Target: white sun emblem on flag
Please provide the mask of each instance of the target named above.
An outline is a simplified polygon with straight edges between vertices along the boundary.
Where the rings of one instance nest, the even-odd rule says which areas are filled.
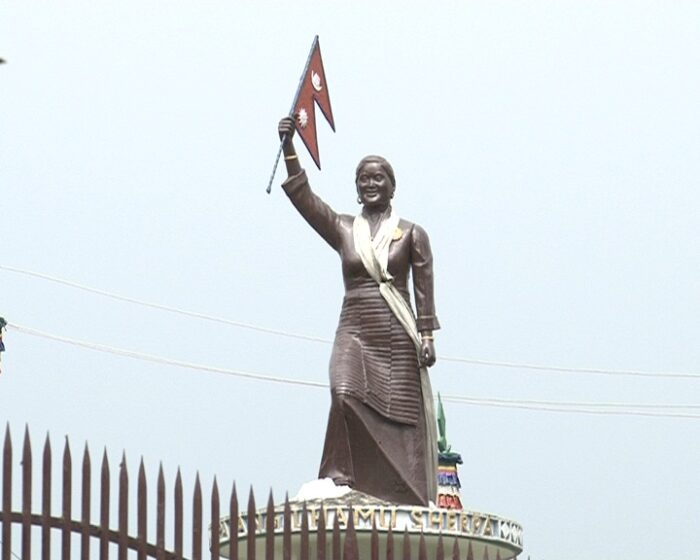
[[[303,108],[301,108],[298,113],[297,118],[298,122],[301,127],[301,128],[305,128],[308,124],[308,115],[307,111]]]
[[[320,92],[322,88],[321,78],[320,78],[319,74],[313,71],[311,73],[311,79],[313,88],[318,92]]]

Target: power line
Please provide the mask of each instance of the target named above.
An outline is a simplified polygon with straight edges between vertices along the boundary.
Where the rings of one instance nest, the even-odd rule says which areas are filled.
[[[607,410],[563,407],[531,405],[526,402],[515,402],[506,403],[485,399],[468,398],[462,397],[443,396],[443,401],[471,405],[521,409],[525,410],[542,411],[564,413],[571,413],[608,416],[634,416],[671,418],[700,419],[700,415],[687,413],[660,412],[633,410]]]
[[[327,384],[313,381],[291,379],[233,369],[223,368],[181,361],[106,345],[88,342],[61,336],[14,324],[8,323],[8,327],[20,332],[34,336],[41,337],[93,350],[156,363],[222,374],[268,382],[317,387],[327,387]]]
[[[221,317],[146,301],[95,288],[60,278],[41,273],[4,265],[0,265],[0,270],[16,273],[49,281],[113,299],[164,311],[245,329],[291,338],[327,344],[331,344],[332,340],[325,338],[265,327],[248,323],[236,321]],[[700,378],[700,373],[666,371],[662,372],[657,372],[638,370],[570,367],[503,361],[485,360],[465,357],[439,355],[438,358],[443,361],[490,367],[506,368],[565,373],[660,378]]]
[[[542,371],[568,373],[609,375],[660,378],[700,378],[700,373],[680,372],[667,371],[665,372],[655,372],[639,370],[620,370],[589,368],[582,368],[521,363],[498,361],[490,361],[460,357],[440,356],[440,360],[493,367],[536,370]]]
[[[623,408],[656,409],[700,409],[700,404],[665,404],[651,403],[647,404],[635,403],[609,402],[596,402],[586,401],[582,402],[562,401],[536,400],[510,399],[498,398],[489,398],[487,401],[502,404],[518,403],[522,404],[546,406],[575,407]],[[464,397],[450,396],[452,400],[463,399],[468,400],[473,397]]]
[[[15,558],[18,560],[22,560],[22,558],[16,554],[13,550],[10,549],[10,554]],[[0,541],[0,545],[4,544],[3,543],[1,539]],[[5,62],[0,60],[0,63]]]
[[[605,415],[623,415],[691,419],[700,419],[700,414],[668,412],[638,409],[700,409],[700,405],[692,404],[687,405],[679,404],[664,405],[658,404],[641,404],[538,401],[500,399],[496,398],[483,398],[467,396],[446,395],[442,397],[444,401],[461,404],[542,411]],[[182,361],[65,337],[14,324],[8,322],[8,327],[19,332],[81,347],[88,349],[161,364],[229,375],[237,377],[289,385],[323,388],[327,388],[329,384],[316,381],[294,379],[226,368],[222,368]]]
[[[0,265],[0,269],[32,277],[38,278],[116,300],[130,303],[150,308],[227,325],[256,331],[271,334],[310,341],[330,344],[330,340],[323,338],[273,329],[203,313],[186,310],[166,305],[159,304],[122,295],[91,287],[71,281],[40,273],[8,266]]]

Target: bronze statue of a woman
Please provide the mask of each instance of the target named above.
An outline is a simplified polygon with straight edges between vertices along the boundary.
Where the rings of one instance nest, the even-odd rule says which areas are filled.
[[[293,118],[284,118],[279,123],[278,134],[286,139],[283,148],[288,176],[282,186],[299,213],[341,257],[345,294],[330,362],[331,406],[319,476],[388,501],[426,506],[436,499],[437,442],[433,400],[427,370],[436,360],[433,333],[439,326],[434,307],[432,255],[427,234],[421,227],[398,217],[391,205],[396,185],[394,170],[382,156],[368,156],[361,160],[356,171],[357,200],[363,209],[358,216],[337,213],[311,191],[306,174],[300,165],[293,143],[295,124]],[[411,307],[408,287],[408,275],[412,276],[417,318]]]

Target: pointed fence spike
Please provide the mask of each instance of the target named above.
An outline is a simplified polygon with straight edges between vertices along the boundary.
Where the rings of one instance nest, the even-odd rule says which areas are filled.
[[[394,543],[393,528],[391,523],[389,523],[389,526],[386,539],[386,560],[394,560]]]
[[[348,518],[343,551],[344,553],[343,557],[346,559],[351,559],[358,558],[358,548],[357,539],[354,522],[354,511],[352,506],[350,506],[348,512]]]
[[[129,481],[128,478],[128,469],[125,451],[123,451],[119,470],[118,515],[118,527],[119,531],[118,548],[118,560],[127,560],[128,548],[128,513],[129,509],[128,492]]]
[[[22,558],[31,558],[31,531],[32,485],[32,460],[31,443],[28,425],[25,423],[25,429],[22,456],[22,515],[21,554]]]
[[[300,551],[299,556],[300,560],[310,560],[309,545],[309,524],[306,500],[302,501],[302,511],[300,543]]]
[[[341,560],[341,535],[340,530],[339,517],[338,513],[339,509],[336,509],[334,516],[333,528],[332,549],[332,560]]]
[[[460,560],[460,553],[459,542],[457,538],[455,538],[454,541],[452,552],[452,560]]]
[[[41,560],[50,560],[51,548],[51,527],[49,519],[51,516],[52,478],[52,454],[49,433],[47,433],[44,445],[42,463],[42,513],[41,536],[42,547]]]
[[[23,444],[22,460],[23,472],[23,479],[28,473],[29,477],[29,484],[31,484],[31,473],[32,459],[31,442],[28,427],[26,427],[25,430]]]
[[[10,427],[9,421],[7,422],[6,423],[5,438],[5,442],[6,442],[11,438]]]
[[[82,472],[82,481],[81,520],[81,560],[89,560],[90,556],[90,519],[91,497],[91,461],[88,446],[86,441],[83,449]]]
[[[177,560],[182,560],[184,551],[183,544],[184,507],[183,504],[183,489],[181,471],[178,466],[176,477],[174,492],[174,508],[175,512],[174,519],[174,540],[175,556]]]
[[[423,532],[421,532],[419,540],[419,554],[418,556],[419,560],[427,560],[427,551],[425,537]]]
[[[63,519],[62,528],[62,556],[67,559],[71,557],[71,530],[72,508],[72,457],[68,438],[66,435],[65,439],[63,457],[63,478],[62,482],[63,486],[62,499],[62,515]]]
[[[220,520],[220,508],[218,484],[216,476],[215,476],[212,483],[211,500],[211,527],[210,531],[211,541],[210,552],[212,560],[218,560],[220,556],[220,539],[221,535]]]
[[[371,560],[379,560],[379,549],[378,534],[376,522],[376,517],[374,514],[372,517],[372,525],[370,541],[370,554]]]
[[[407,527],[404,531],[403,544],[403,560],[411,560],[411,546],[410,539]]]
[[[166,498],[165,493],[165,481],[162,461],[160,461],[157,480],[156,525],[156,560],[165,560],[165,503]]]
[[[109,551],[109,527],[110,505],[110,470],[106,447],[103,451],[101,466],[100,485],[100,560],[107,560]]]
[[[255,537],[256,537],[257,527],[255,501],[252,484],[250,487],[248,505],[246,520],[247,528],[246,542],[247,556],[247,560],[256,560]]]
[[[275,520],[274,502],[272,488],[270,488],[266,510],[265,531],[265,560],[274,560],[275,552],[275,534],[274,536],[275,527],[274,518]]]
[[[283,539],[282,546],[283,544],[282,556],[283,560],[291,560],[292,554],[292,548],[291,527],[292,523],[291,508],[288,493],[285,494],[284,510],[283,533]]]
[[[0,519],[2,526],[0,538],[2,541],[3,560],[9,560],[9,554],[11,550],[12,524],[12,519],[11,515],[12,509],[12,447],[9,422],[6,425],[3,449],[3,470],[2,493],[2,507]]]
[[[193,519],[192,556],[193,560],[202,560],[203,523],[202,518],[203,514],[202,507],[202,493],[199,472],[196,472],[193,502]]]
[[[316,560],[326,560],[326,554],[327,533],[326,526],[326,512],[323,501],[321,501],[319,507],[319,517],[317,525],[317,543]]]
[[[444,545],[442,533],[438,536],[438,540],[436,552],[436,560],[444,560],[445,555],[444,554]]]
[[[239,505],[237,495],[237,490],[235,480],[233,483],[229,507],[229,560],[238,560],[239,525],[238,521],[239,515]]]
[[[148,513],[147,502],[147,484],[143,456],[141,456],[137,478],[137,527],[138,543],[137,560],[146,560],[147,532],[148,521],[147,517]]]
[[[4,452],[9,452],[11,455],[12,451],[12,446],[11,435],[9,427],[9,422],[6,427],[5,435],[4,440]]]

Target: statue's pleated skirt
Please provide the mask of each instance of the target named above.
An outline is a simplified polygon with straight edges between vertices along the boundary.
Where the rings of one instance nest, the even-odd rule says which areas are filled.
[[[436,497],[429,495],[432,485],[428,483],[426,426],[415,346],[396,319],[374,285],[372,290],[356,291],[345,296],[330,365],[331,391],[332,401],[319,476],[349,484],[355,489],[396,503],[426,505]]]
[[[331,392],[353,396],[373,409],[381,415],[396,422],[414,425],[418,422],[421,406],[421,394],[418,361],[415,346],[382,297],[375,283],[366,288],[357,289],[347,294],[344,299],[330,363]]]

